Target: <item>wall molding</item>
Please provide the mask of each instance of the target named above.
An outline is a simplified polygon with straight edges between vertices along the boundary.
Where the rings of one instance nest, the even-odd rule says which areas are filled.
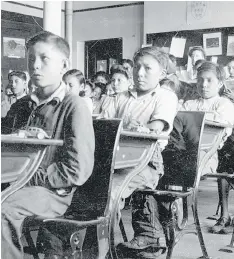
[[[130,6],[140,5],[144,5],[144,2],[142,1],[138,2],[134,2],[126,4],[113,5],[109,6],[105,6],[92,8],[82,9],[77,10],[73,10],[73,13],[80,12],[94,11],[96,10],[107,9],[116,8]]]
[[[106,6],[91,8],[81,9],[73,10],[73,13],[82,12],[92,11],[106,9],[117,8],[129,6],[142,5],[144,5],[144,2],[142,1],[138,2],[135,2],[123,4],[116,5]],[[30,5],[17,2],[13,1],[5,1],[5,2],[26,7],[38,10],[43,11],[43,8]],[[60,11],[65,12],[65,10],[63,9]]]

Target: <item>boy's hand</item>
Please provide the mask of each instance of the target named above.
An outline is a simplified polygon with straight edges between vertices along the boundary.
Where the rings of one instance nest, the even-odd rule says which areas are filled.
[[[141,126],[141,123],[139,121],[132,119],[134,120],[132,120],[126,125],[127,129],[131,130],[136,129],[140,126]]]

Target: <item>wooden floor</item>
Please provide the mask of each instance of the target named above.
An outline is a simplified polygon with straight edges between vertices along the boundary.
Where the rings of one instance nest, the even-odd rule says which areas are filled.
[[[218,200],[217,189],[217,184],[216,180],[212,179],[206,179],[208,180],[201,181],[199,191],[199,215],[201,223],[205,241],[209,256],[213,259],[233,259],[234,257],[234,249],[231,250],[233,253],[231,253],[220,251],[220,249],[231,249],[225,246],[230,244],[231,234],[225,235],[212,234],[208,232],[208,228],[215,224],[215,220],[206,219],[211,216],[215,213],[217,205]],[[174,249],[173,259],[194,259],[198,258],[202,255],[197,236],[193,234],[187,234],[181,239]],[[130,209],[124,209],[122,213],[127,233],[128,238],[131,239],[133,235],[133,231],[131,225],[131,213]],[[230,206],[229,208],[230,214],[234,215],[234,191],[230,191],[230,200],[229,202]],[[188,228],[194,229],[191,209],[189,212],[189,217]],[[119,242],[122,242],[121,236],[119,231],[116,231],[117,239],[118,237]],[[83,259],[93,259],[92,253],[88,253],[88,255]],[[25,259],[29,259],[34,258],[31,256],[26,254]],[[162,255],[157,258],[164,259],[166,255]],[[43,255],[40,257],[43,258]]]

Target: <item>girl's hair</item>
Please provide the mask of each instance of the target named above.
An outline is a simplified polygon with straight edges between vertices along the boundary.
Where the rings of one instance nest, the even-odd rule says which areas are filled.
[[[196,46],[192,48],[189,50],[188,56],[192,57],[193,52],[195,51],[199,51],[203,53],[204,58],[206,58],[206,54],[204,49],[202,47]]]
[[[122,65],[125,63],[127,63],[133,68],[134,65],[132,60],[128,59],[122,59],[120,63]]]
[[[122,67],[118,67],[120,68],[113,69],[111,72],[111,76],[112,78],[114,74],[120,74],[124,75],[128,80],[129,78],[129,76],[125,69]]]
[[[145,47],[140,49],[136,52],[135,53],[133,59],[135,63],[139,57],[142,57],[146,55],[150,55],[157,60],[160,65],[163,69],[167,69],[168,65],[168,58],[169,60],[168,54],[161,50],[157,47],[155,46],[151,46],[153,47]]]
[[[107,82],[107,85],[109,83],[110,79],[107,73],[103,71],[99,71],[93,76],[92,81],[93,82],[98,78],[96,77],[100,76],[104,77]]]
[[[32,46],[39,42],[44,42],[50,44],[51,44],[56,47],[57,50],[64,54],[66,58],[69,58],[70,54],[70,48],[68,42],[63,38],[50,32],[46,31],[42,31],[40,32],[29,39],[26,44],[26,48],[27,50]]]
[[[8,76],[8,80],[10,80],[12,76],[16,76],[20,78],[25,81],[27,81],[27,77],[25,73],[21,71],[13,71],[9,73]]]
[[[64,82],[67,78],[67,77],[71,75],[72,76],[76,77],[79,81],[80,84],[84,84],[85,83],[85,79],[83,74],[80,70],[74,69],[70,69],[72,70],[68,70],[63,76],[63,80]]]
[[[225,76],[226,78],[225,72],[222,66],[219,65],[209,61],[205,61],[205,62],[201,64],[197,70],[197,75],[198,75],[203,72],[206,71],[210,71],[214,73],[220,82],[224,82],[225,80]]]

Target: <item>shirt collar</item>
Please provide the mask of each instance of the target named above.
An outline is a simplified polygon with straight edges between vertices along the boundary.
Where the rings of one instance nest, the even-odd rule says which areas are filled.
[[[60,86],[56,89],[54,93],[45,100],[41,101],[39,99],[36,91],[31,94],[30,96],[31,100],[35,102],[37,105],[41,105],[45,103],[47,103],[53,100],[55,100],[57,103],[62,102],[67,92],[67,88],[64,82],[61,82]]]
[[[22,98],[27,95],[25,92],[23,94],[19,96],[15,96],[16,100],[18,100]]]
[[[155,88],[146,94],[140,97],[141,98],[147,97],[151,95],[152,96],[154,96],[160,87],[159,83]],[[133,96],[135,99],[139,98],[137,94],[137,91],[134,89],[130,90],[129,89],[129,94]]]

